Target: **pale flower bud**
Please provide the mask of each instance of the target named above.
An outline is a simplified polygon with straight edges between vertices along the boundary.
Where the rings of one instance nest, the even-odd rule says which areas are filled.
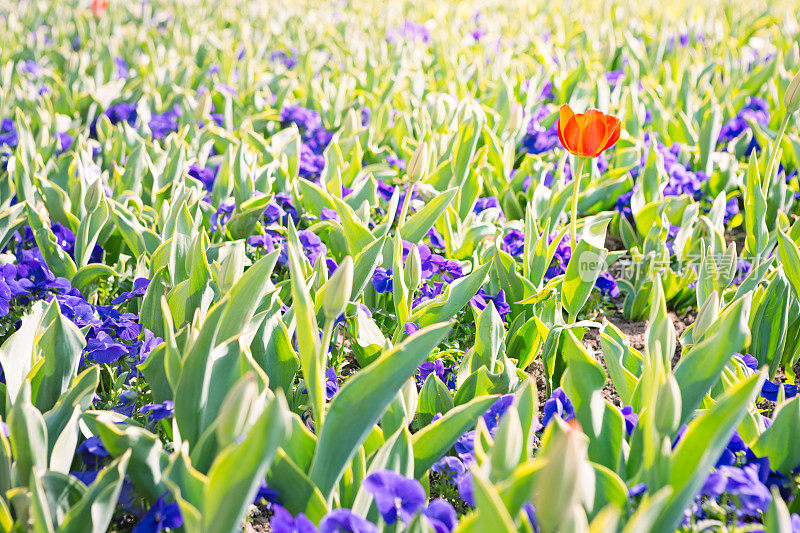
[[[521,127],[523,120],[523,107],[519,104],[514,104],[511,110],[508,122],[507,129],[507,134],[510,136],[515,136]]]
[[[784,94],[784,106],[788,114],[791,114],[800,109],[800,72],[797,73],[791,81]]]
[[[417,182],[423,178],[428,164],[428,149],[426,141],[422,141],[412,156],[408,165],[407,173],[411,182]]]
[[[407,256],[405,267],[405,282],[410,292],[411,291],[415,291],[418,287],[421,280],[421,260],[418,248],[416,245],[412,245]]]
[[[682,408],[682,403],[680,390],[674,374],[668,373],[665,381],[659,388],[657,396],[657,401],[655,409],[655,421],[657,430],[664,435],[671,435],[679,426]]]
[[[329,280],[327,284],[323,298],[323,310],[326,320],[333,321],[344,311],[351,295],[353,280],[353,262],[351,256],[346,256]]]

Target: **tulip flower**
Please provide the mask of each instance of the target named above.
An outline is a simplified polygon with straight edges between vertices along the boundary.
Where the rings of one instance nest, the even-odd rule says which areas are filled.
[[[107,9],[109,4],[109,0],[92,0],[90,6],[91,10],[95,17],[100,17],[104,14]]]
[[[575,114],[567,103],[561,107],[558,124],[558,136],[563,147],[581,160],[578,171],[573,177],[573,187],[570,232],[570,239],[571,249],[575,250],[576,240],[577,200],[579,183],[585,163],[588,159],[597,157],[604,151],[614,145],[619,138],[621,127],[620,119],[613,115],[607,115],[596,109],[590,109],[584,114]]]
[[[575,114],[568,104],[561,106],[558,127],[559,139],[564,147],[571,153],[579,157],[594,158],[613,145],[618,139],[620,135],[620,119],[613,115],[607,115],[596,109],[590,109],[584,114]]]

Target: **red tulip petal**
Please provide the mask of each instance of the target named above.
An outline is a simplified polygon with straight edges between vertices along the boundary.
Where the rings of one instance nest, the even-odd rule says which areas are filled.
[[[620,136],[621,130],[621,124],[620,119],[612,115],[606,115],[605,120],[607,134],[605,141],[602,146],[600,152],[605,151],[616,143]]]
[[[559,118],[558,129],[559,139],[563,147],[572,153],[576,153],[580,137],[580,129],[576,119],[577,117],[568,104],[561,106]]]
[[[607,129],[603,114],[599,111],[592,109],[586,112],[586,124],[582,132],[582,149],[585,155],[589,157],[597,157],[600,152],[607,134]]]
[[[576,155],[582,155],[581,144],[581,130],[577,118],[573,116],[565,125],[562,138],[563,138],[562,143],[567,150]]]
[[[568,104],[565,104],[560,108],[560,112],[558,122],[558,133],[559,139],[562,145],[567,149],[567,145],[563,135],[563,131],[566,126],[567,122],[574,116],[574,113]]]

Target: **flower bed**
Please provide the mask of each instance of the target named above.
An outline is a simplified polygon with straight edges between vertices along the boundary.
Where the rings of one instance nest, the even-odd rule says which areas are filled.
[[[0,10],[6,27],[0,72],[0,525],[2,531],[436,531],[800,531],[800,399],[795,378],[800,357],[800,180],[800,51],[797,6],[742,2],[724,7],[601,5],[427,3],[278,5],[256,2],[92,2],[63,5],[27,2]]]

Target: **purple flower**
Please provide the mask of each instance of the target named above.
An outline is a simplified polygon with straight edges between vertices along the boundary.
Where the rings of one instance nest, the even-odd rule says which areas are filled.
[[[303,513],[299,513],[296,517],[292,517],[291,513],[282,507],[275,505],[272,508],[273,514],[270,520],[270,525],[273,531],[277,533],[316,533],[317,529],[313,522],[306,517]]]
[[[418,325],[413,322],[406,322],[403,327],[403,331],[408,335],[411,335],[416,332],[420,329]]]
[[[320,218],[323,220],[333,220],[337,222],[342,222],[338,212],[334,209],[329,208],[324,206],[321,211]]]
[[[315,130],[322,127],[321,117],[318,112],[298,105],[287,105],[280,111],[280,121],[282,125],[287,126],[293,122],[302,132],[310,130]]]
[[[436,533],[448,533],[454,529],[457,524],[457,516],[452,504],[441,498],[437,498],[431,502],[423,512],[424,515]]]
[[[620,295],[620,291],[614,278],[609,272],[605,272],[600,274],[595,282],[595,287],[601,291],[605,295],[614,298],[618,297]]]
[[[465,433],[458,439],[454,445],[454,448],[460,459],[466,464],[474,462],[474,444],[475,430],[472,430]]]
[[[128,79],[129,67],[127,61],[122,57],[118,56],[114,58],[115,74],[118,79]]]
[[[195,163],[190,166],[187,172],[189,176],[201,182],[205,190],[209,193],[213,191],[213,187],[219,170],[219,165],[214,168],[200,166]]]
[[[302,230],[297,233],[304,255],[305,254],[312,266],[316,263],[318,257],[322,256],[324,258],[327,252],[327,248],[321,240],[313,231],[307,230]],[[284,264],[288,264],[288,246],[285,242],[279,256],[278,261]]]
[[[625,70],[612,70],[614,71],[609,71],[605,73],[605,77],[608,82],[612,87],[616,87],[625,76]]]
[[[406,169],[406,163],[404,159],[399,158],[393,154],[386,155],[386,163],[391,167],[398,169]]]
[[[674,449],[679,443],[688,430],[688,425],[682,424],[678,430],[672,442],[672,449]]]
[[[473,208],[473,212],[477,214],[489,209],[494,209],[498,210],[500,217],[503,217],[503,212],[498,199],[493,196],[488,197],[478,198]]]
[[[121,102],[110,106],[102,113],[108,118],[112,125],[115,125],[123,121],[127,122],[131,125],[134,125],[138,116],[137,108],[135,103]],[[95,118],[90,125],[90,133],[91,137],[97,137],[96,126],[97,118]]]
[[[761,394],[762,398],[771,401],[777,401],[780,384],[765,379],[764,385],[763,383]],[[783,386],[786,399],[796,396],[798,392],[798,384],[784,384]]]
[[[94,436],[91,436],[79,444],[76,450],[76,454],[80,455],[84,464],[89,469],[97,470],[101,468],[103,460],[110,455],[99,438]]]
[[[497,399],[488,410],[484,413],[483,418],[487,426],[490,436],[494,436],[499,425],[500,420],[507,410],[514,402],[515,397],[514,394],[505,394]]]
[[[336,373],[335,368],[331,367],[326,370],[325,374],[326,378],[326,398],[330,401],[335,395],[339,390],[338,378]]]
[[[567,265],[571,257],[571,248],[568,239],[562,237],[562,239],[557,246],[551,263],[545,273],[545,279],[551,279],[559,275],[565,274]],[[549,244],[551,243],[554,237],[548,237]]]
[[[85,350],[85,354],[87,358],[101,364],[111,364],[127,354],[128,350],[126,346],[116,342],[104,331],[99,331],[96,337],[88,339]]]
[[[503,289],[499,290],[498,294],[493,296],[486,293],[482,286],[470,301],[478,310],[483,310],[487,306],[489,301],[493,302],[498,313],[503,320],[505,320],[506,316],[510,311],[510,307],[505,300],[505,295]]]
[[[122,293],[110,302],[114,305],[118,305],[129,300],[134,297],[144,295],[149,285],[150,280],[146,278],[136,278],[133,283],[133,287],[131,291]]]
[[[431,227],[431,228],[426,235],[427,237],[428,235],[431,245],[436,248],[445,248],[446,244],[443,237],[435,227]]]
[[[455,480],[462,476],[467,471],[465,466],[462,461],[458,458],[450,456],[446,456],[432,465],[431,470],[439,475],[440,478],[446,481]]]
[[[372,523],[354,513],[349,509],[334,509],[327,513],[319,523],[319,533],[378,533],[379,529]]]
[[[628,492],[628,498],[631,499],[635,498],[640,495],[645,493],[647,490],[647,483],[638,483],[630,488]]]
[[[547,107],[542,104],[536,111],[529,121],[526,129],[526,133],[522,141],[522,145],[529,154],[541,154],[553,150],[558,144],[558,136],[557,121],[553,121],[549,127],[544,127],[541,123],[551,115]],[[552,96],[552,85],[550,84],[550,91]]]
[[[416,42],[429,43],[431,35],[430,32],[423,24],[409,21],[405,21],[404,26],[392,28],[388,30],[386,39],[389,43],[394,44],[401,42],[406,42],[411,43]]]
[[[739,213],[739,205],[738,198],[734,197],[726,200],[726,208],[724,216],[724,222],[727,223],[735,216]]]
[[[8,263],[0,267],[0,316],[6,316],[10,310],[10,303],[12,298],[29,294],[29,291],[16,279],[17,275],[17,268],[12,264]]]
[[[258,246],[266,248],[269,252],[282,246],[285,239],[275,232],[268,230],[262,235],[253,235],[248,238],[248,243],[252,246]]]
[[[129,355],[135,358],[135,359],[139,364],[143,363],[154,348],[163,343],[163,339],[154,335],[152,331],[144,328],[144,339],[140,342],[132,344],[129,349]]]
[[[624,216],[630,220],[632,220],[631,200],[633,193],[631,190],[618,196],[615,203],[615,208],[620,214]]]
[[[274,198],[270,204],[276,206],[281,212],[281,220],[284,225],[288,225],[288,220],[290,217],[292,221],[296,226],[300,218],[298,212],[292,201],[292,196],[288,193],[280,192],[275,194]],[[268,223],[273,223],[277,221],[277,218],[271,219],[265,210],[265,217]]]
[[[467,472],[459,478],[457,484],[459,495],[464,502],[473,507],[475,506],[474,487],[471,472]]]
[[[232,216],[235,206],[235,201],[233,198],[229,198],[221,203],[215,212],[211,215],[209,229],[213,232],[221,231],[221,229],[225,226]]]
[[[525,235],[522,231],[516,229],[512,229],[504,235],[502,242],[502,250],[515,257],[521,256],[524,250]]]
[[[373,497],[379,512],[388,526],[394,523],[400,518],[407,524],[424,507],[426,500],[426,493],[417,479],[410,479],[390,470],[379,470],[369,475],[363,482],[363,486]]]
[[[542,426],[546,427],[552,419],[553,416],[559,416],[562,420],[567,421],[574,417],[574,406],[561,387],[557,387],[552,393],[550,397],[544,404],[543,413]]]
[[[172,529],[177,528],[183,525],[183,520],[178,503],[165,503],[166,493],[159,497],[156,501],[148,510],[146,514],[133,530],[133,533],[157,533],[167,529]]]
[[[154,114],[151,118],[148,124],[154,139],[162,139],[172,132],[177,131],[178,127],[178,120],[182,115],[182,111],[179,105],[175,104],[171,110],[167,110],[159,114]]]
[[[736,275],[730,284],[736,285],[741,284],[747,278],[750,273],[752,269],[752,265],[749,261],[742,259],[738,259],[736,267]]]
[[[325,160],[323,155],[315,153],[306,143],[301,144],[299,167],[299,176],[305,179],[311,179],[319,175],[325,167]]]
[[[96,306],[95,308],[98,314],[103,321],[100,327],[111,334],[119,337],[123,340],[131,341],[139,337],[141,330],[141,325],[137,323],[138,318],[137,315],[130,313],[121,314],[116,310],[109,306]]]
[[[87,303],[82,296],[66,295],[58,295],[56,299],[64,315],[79,327],[84,327],[88,325],[95,325],[99,326],[101,322],[96,316],[94,307]],[[87,352],[90,346],[87,343]]]
[[[755,371],[759,370],[758,369],[758,363],[757,359],[753,356],[749,354],[742,354],[737,352],[732,355],[739,357],[743,362],[746,366]]]
[[[278,61],[282,62],[284,66],[288,69],[294,68],[297,64],[297,59],[293,56],[297,54],[296,50],[292,53],[288,53],[282,50],[273,50],[269,56],[271,61]]]
[[[372,283],[377,293],[381,293],[392,292],[393,285],[392,282],[392,270],[379,267],[377,267],[372,278]]]
[[[88,471],[78,471],[70,472],[70,474],[76,478],[88,487],[90,485],[94,482],[96,478],[99,473],[99,470],[90,470]]]
[[[18,144],[19,139],[14,120],[7,118],[3,118],[0,122],[0,146],[7,146],[10,148],[15,148]]]
[[[540,533],[540,528],[538,524],[535,507],[531,502],[526,502],[523,506],[522,510],[526,519],[533,529],[533,533]]]
[[[34,60],[28,59],[20,64],[20,70],[28,75],[33,78],[38,78],[43,74],[43,70],[41,66]]]
[[[751,516],[758,516],[767,509],[772,499],[770,492],[759,477],[758,465],[752,464],[741,468],[730,466],[721,466],[717,471],[710,474],[705,482],[701,492],[706,495],[716,497],[724,493],[734,496],[738,502],[737,513],[740,517]]]
[[[384,201],[389,202],[394,194],[396,187],[390,184],[388,184],[377,178],[377,190],[378,194],[382,197]]]
[[[63,132],[57,134],[56,138],[58,146],[57,155],[60,155],[70,150],[74,139],[70,134]]]
[[[756,97],[748,97],[743,108],[733,117],[726,122],[721,128],[718,140],[721,143],[730,141],[738,137],[750,128],[748,121],[749,120],[763,126],[767,126],[769,122],[769,107],[767,103],[764,99]]]
[[[173,415],[174,411],[174,402],[171,400],[167,400],[159,404],[149,404],[140,408],[140,413],[147,415],[149,412],[150,420],[155,421],[161,420]]]
[[[450,367],[445,367],[443,363],[440,359],[438,359],[432,362],[424,362],[419,366],[420,380],[424,383],[427,379],[429,375],[433,374],[443,381],[445,381],[445,376]]]
[[[321,155],[330,142],[333,136],[333,132],[330,132],[322,128],[316,128],[318,129],[309,130],[302,136],[303,145],[319,158],[322,162],[320,166],[324,166],[324,159]]]
[[[633,407],[629,406],[624,406],[621,410],[625,423],[626,431],[629,436],[631,435],[634,429],[638,422],[638,415],[634,412]]]

